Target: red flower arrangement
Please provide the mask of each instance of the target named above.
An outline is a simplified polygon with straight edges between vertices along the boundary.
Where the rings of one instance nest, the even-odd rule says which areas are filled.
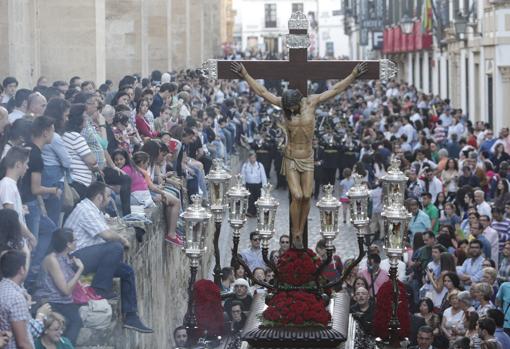
[[[392,282],[391,280],[384,283],[377,292],[373,326],[374,330],[374,335],[386,341],[389,337],[389,324],[392,312],[392,307],[393,293]],[[397,317],[400,323],[399,336],[402,341],[405,337],[409,337],[410,331],[410,317],[407,293],[404,285],[398,280],[399,294],[399,302],[397,312]]]
[[[278,260],[277,268],[279,272],[279,282],[282,283],[294,286],[303,286],[310,282],[314,282],[314,274],[320,265],[322,260],[310,249],[306,251],[291,249],[284,253]]]
[[[290,325],[295,326],[327,326],[331,319],[331,315],[325,308],[324,301],[312,293],[301,291],[290,291],[288,292],[280,291],[271,299],[266,310],[262,314],[263,325],[271,327],[286,326]]]
[[[201,279],[194,284],[194,294],[195,310],[200,336],[206,331],[209,336],[218,336],[224,333],[224,321],[218,321],[218,319],[223,319],[223,308],[221,304],[220,290],[218,286],[209,280]]]

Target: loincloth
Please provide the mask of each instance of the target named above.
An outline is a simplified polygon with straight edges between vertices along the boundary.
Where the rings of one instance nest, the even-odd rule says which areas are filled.
[[[282,161],[281,172],[282,175],[286,175],[288,170],[295,170],[300,173],[307,172],[314,172],[314,160],[313,153],[310,157],[303,159],[287,158],[289,157],[284,156]]]

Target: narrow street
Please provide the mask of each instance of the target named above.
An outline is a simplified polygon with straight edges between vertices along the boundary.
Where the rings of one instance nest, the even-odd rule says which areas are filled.
[[[283,234],[289,234],[289,199],[287,190],[280,189],[278,190],[273,190],[272,195],[279,201],[280,205],[277,210],[276,220],[275,225],[276,229],[276,233],[270,244],[270,251],[279,248],[279,237]],[[341,223],[340,233],[335,241],[336,254],[340,256],[343,262],[347,259],[356,257],[358,252],[356,233],[355,229],[347,218],[347,224]],[[221,232],[219,243],[222,267],[229,266],[231,257],[232,241],[232,230],[229,224],[227,214],[225,217]],[[315,250],[315,245],[321,239],[320,230],[319,211],[316,205],[317,201],[312,199],[312,205],[308,219],[308,228],[309,240],[308,247]],[[248,218],[246,223],[242,231],[239,247],[239,251],[249,247],[249,234],[256,229],[257,222],[256,218]],[[276,176],[273,169],[270,181],[275,186],[276,180]]]

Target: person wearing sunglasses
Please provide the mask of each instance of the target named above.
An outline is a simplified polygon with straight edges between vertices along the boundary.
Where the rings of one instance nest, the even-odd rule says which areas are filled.
[[[250,247],[245,249],[240,253],[243,260],[247,263],[250,270],[252,271],[256,268],[261,268],[265,270],[266,266],[262,256],[262,251],[260,247],[260,237],[258,232],[254,231],[250,233]]]
[[[282,234],[279,241],[280,247],[278,250],[275,250],[271,251],[270,256],[270,260],[276,265],[278,261],[278,260],[284,253],[290,249],[290,238],[288,234]]]

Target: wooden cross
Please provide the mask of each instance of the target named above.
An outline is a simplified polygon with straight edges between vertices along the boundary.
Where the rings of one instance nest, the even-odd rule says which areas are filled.
[[[308,30],[309,23],[305,15],[300,12],[294,12],[289,21],[289,33],[286,39],[286,43],[289,50],[289,60],[276,60],[256,61],[252,60],[240,61],[252,77],[256,79],[275,80],[284,80],[289,81],[289,88],[300,90],[303,96],[307,96],[308,92],[307,85],[308,80],[315,80],[342,79],[348,76],[360,61],[320,60],[307,60],[307,49],[310,45]],[[217,60],[211,59],[204,63],[203,70],[210,79],[239,79],[239,75],[231,71],[232,60]],[[385,59],[378,61],[368,61],[368,71],[363,75],[363,79],[390,79],[396,76],[397,71],[395,63]],[[306,248],[308,241],[307,226],[303,233],[303,244]]]
[[[289,82],[289,88],[300,90],[303,96],[307,96],[307,80],[315,80],[342,79],[348,76],[356,65],[362,61],[336,60],[307,60],[307,49],[310,44],[308,33],[309,22],[304,14],[300,12],[294,12],[289,21],[289,33],[286,40],[289,51],[289,60],[267,60],[263,61],[249,60],[238,61],[245,66],[250,75],[255,79],[276,80],[285,80]],[[363,75],[363,79],[390,79],[396,76],[397,70],[395,64],[387,59],[378,61],[368,61],[368,72]],[[239,79],[238,75],[231,71],[231,60],[209,60],[204,63],[203,68],[211,79]]]

